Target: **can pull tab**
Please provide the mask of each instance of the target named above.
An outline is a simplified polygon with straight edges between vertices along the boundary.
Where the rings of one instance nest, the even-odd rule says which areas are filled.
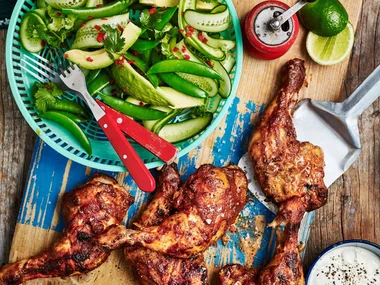
[[[315,0],[302,0],[298,2],[293,6],[282,14],[274,18],[270,21],[269,20],[268,26],[271,30],[275,31],[280,29],[282,25],[286,22],[295,14],[307,4],[310,3],[317,1]]]

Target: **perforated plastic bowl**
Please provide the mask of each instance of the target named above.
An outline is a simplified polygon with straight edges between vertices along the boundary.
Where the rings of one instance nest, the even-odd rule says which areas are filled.
[[[40,119],[33,104],[33,100],[29,90],[35,79],[20,68],[22,55],[29,53],[21,46],[19,33],[21,20],[24,14],[35,7],[35,4],[30,0],[25,1],[18,1],[14,9],[9,25],[6,46],[6,63],[8,76],[12,92],[18,106],[24,117],[35,132],[51,147],[61,154],[70,159],[81,164],[94,168],[106,171],[124,172],[126,170],[113,148],[104,135],[102,131],[94,120],[82,125],[82,128],[89,137],[93,148],[93,154],[90,158],[81,146],[72,136],[72,135],[59,125],[53,122]],[[201,133],[189,139],[176,144],[179,149],[179,157],[183,156],[196,147],[214,130],[226,114],[236,92],[238,85],[242,66],[243,50],[243,46],[239,21],[234,7],[231,0],[227,0],[226,3],[232,17],[232,26],[222,35],[228,39],[236,39],[236,48],[232,51],[237,63],[230,73],[232,84],[232,89],[231,94],[226,100],[222,100],[218,108],[210,125]],[[135,149],[148,168],[152,168],[162,165],[162,161],[153,155],[138,144],[133,144]],[[80,102],[80,100],[74,96],[67,94],[66,98]],[[41,55],[47,57],[46,51],[41,51]]]

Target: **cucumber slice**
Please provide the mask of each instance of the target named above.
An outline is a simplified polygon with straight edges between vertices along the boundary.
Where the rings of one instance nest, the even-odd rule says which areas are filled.
[[[139,0],[139,3],[145,5],[157,7],[174,7],[178,5],[179,4],[179,0]]]
[[[154,126],[159,120],[143,120],[142,122],[144,127],[149,130],[152,131],[152,130]]]
[[[212,79],[196,75],[189,74],[185,73],[177,73],[179,76],[202,89],[207,92],[208,96],[210,97],[214,97],[218,92],[218,82]]]
[[[47,9],[45,8],[38,8],[40,9],[36,9],[29,12],[32,13],[34,13],[38,15],[46,24],[49,24],[50,22],[51,21],[47,18],[46,13]]]
[[[188,10],[195,10],[196,4],[196,0],[180,0],[178,15],[178,22],[179,30],[186,40],[187,44],[188,43],[204,55],[209,58],[216,60],[222,60],[225,56],[224,52],[219,48],[214,48],[201,41],[199,37],[199,31],[195,29],[190,35],[188,33],[186,29],[187,25],[184,19],[184,13]]]
[[[38,29],[46,29],[46,26],[42,18],[35,13],[29,12],[25,14],[21,24],[20,31],[20,36],[21,42],[24,48],[29,52],[36,53],[42,50],[44,46],[44,44],[39,35]]]
[[[145,128],[151,131],[156,123],[160,121],[161,120],[143,120],[142,122]],[[152,106],[149,108],[161,111],[167,113],[169,116],[170,114],[170,113],[174,112],[174,110],[168,107],[160,106]],[[127,99],[128,101],[128,98],[132,98],[133,97],[128,97]]]
[[[179,109],[176,109],[178,110],[174,110],[168,114],[165,118],[161,119],[157,122],[156,122],[152,128],[152,132],[153,132],[156,134],[158,134],[165,125],[166,125],[172,120],[183,110]]]
[[[130,96],[128,97],[127,97],[125,101],[126,101],[132,104],[140,106],[144,106],[147,104]]]
[[[228,73],[230,73],[233,68],[233,65],[234,67],[236,61],[234,57],[233,57],[231,53],[227,52],[226,54],[226,58],[222,61],[221,62],[222,66],[225,68]]]
[[[103,0],[87,0],[86,7],[98,7],[103,5],[104,4]]]
[[[213,9],[210,13],[193,10],[186,10],[184,17],[185,21],[191,26],[198,30],[208,32],[221,32],[227,30],[229,26],[231,17],[228,9],[226,5],[219,5]]]
[[[214,97],[218,92],[218,87],[219,89],[218,83],[217,81],[212,79],[200,76],[190,74],[182,73],[177,73],[177,75],[190,82],[207,92],[209,97]],[[203,63],[204,65],[204,62],[194,55],[186,45],[183,39],[175,46],[179,49],[176,53],[176,57],[183,58],[186,54],[191,62],[192,61],[199,63]]]
[[[181,109],[194,107],[201,106],[205,104],[205,99],[203,98],[198,98],[189,96],[172,88],[163,86],[159,88],[163,91],[163,96],[169,101],[173,103],[173,106],[170,106],[174,109]]]
[[[208,2],[201,0],[197,0],[196,3],[196,10],[205,11],[210,11],[217,6],[221,4],[219,2],[215,0],[207,1]]]
[[[122,26],[124,29],[129,22],[129,13],[126,13],[106,18],[101,18],[93,19],[88,21],[84,24],[83,28],[93,28],[96,26],[101,26],[106,24],[115,27],[118,25]]]
[[[129,20],[129,13],[125,13],[127,14],[123,14],[103,19],[94,19],[89,21],[82,27],[77,31],[76,36],[71,48],[74,49],[100,48],[103,47],[103,43],[98,41],[97,39],[99,31],[94,27],[100,27],[103,25],[110,25],[113,27],[120,25],[124,30],[128,24]]]
[[[82,7],[86,4],[87,0],[45,0],[47,4],[57,9],[68,8],[73,8]]]
[[[232,86],[231,81],[231,80],[228,73],[222,65],[217,61],[211,60],[211,65],[212,63],[213,69],[224,79],[219,81],[219,93],[222,98],[226,98],[230,95]]]
[[[47,7],[47,5],[45,1],[46,0],[37,0],[36,3],[37,8],[43,8]]]
[[[217,110],[222,99],[222,98],[219,94],[214,97],[211,98],[207,98],[206,103],[206,110],[207,112],[216,113]]]
[[[86,49],[93,48],[95,49],[102,48],[104,44],[103,43],[98,41],[97,39],[98,35],[98,31],[94,29],[83,29],[83,31],[82,28],[77,31],[76,37],[71,47],[73,49]]]
[[[236,44],[236,42],[232,40],[218,39],[213,38],[207,35],[207,33],[204,33],[202,34],[207,41],[207,44],[212,47],[217,48],[219,48],[225,51],[226,51],[230,50],[234,48]]]
[[[212,113],[205,116],[187,120],[179,123],[169,124],[163,127],[158,134],[161,137],[171,143],[179,142],[190,138],[200,133],[211,123],[213,117]]]

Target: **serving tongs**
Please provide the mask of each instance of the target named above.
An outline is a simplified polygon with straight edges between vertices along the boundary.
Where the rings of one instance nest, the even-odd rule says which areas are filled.
[[[154,191],[156,184],[154,178],[127,139],[124,134],[128,135],[138,143],[165,162],[168,163],[174,160],[177,154],[177,148],[173,145],[143,127],[126,116],[120,113],[103,103],[93,98],[88,92],[84,75],[77,65],[67,62],[68,67],[64,70],[61,67],[59,73],[55,71],[51,62],[37,54],[32,54],[37,60],[25,54],[22,60],[30,69],[20,65],[20,67],[40,81],[43,82],[51,81],[56,83],[66,91],[72,91],[87,104],[92,113],[117,153],[123,163],[140,189],[146,192],[150,192]]]
[[[298,141],[308,141],[323,148],[325,159],[325,176],[324,181],[327,187],[328,187],[344,173],[353,163],[357,159],[361,152],[361,147],[359,130],[358,125],[358,118],[380,95],[380,66],[378,66],[362,84],[353,92],[351,96],[341,103],[336,103],[324,101],[317,101],[309,99],[305,99],[299,102],[295,109],[293,120],[296,130]],[[277,208],[275,205],[267,201],[254,177],[254,173],[252,165],[247,152],[240,160],[238,165],[246,171],[250,183],[249,188],[262,203],[271,211],[276,212]]]

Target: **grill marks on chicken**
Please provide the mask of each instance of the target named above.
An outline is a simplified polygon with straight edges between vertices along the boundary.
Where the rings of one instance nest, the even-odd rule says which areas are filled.
[[[236,264],[228,265],[222,268],[219,274],[220,285],[283,285],[304,285],[303,269],[298,247],[298,236],[299,224],[297,225],[288,225],[283,236],[278,235],[277,239],[276,252],[275,254],[267,266],[260,272]]]
[[[322,149],[307,142],[299,142],[296,138],[296,132],[292,120],[295,105],[298,98],[298,93],[304,83],[305,77],[304,60],[295,59],[288,62],[284,67],[281,74],[282,80],[280,89],[275,99],[266,109],[251,138],[248,149],[253,165],[256,177],[265,195],[272,201],[280,205],[275,219],[270,226],[275,227],[285,225],[284,239],[278,242],[275,255],[269,263],[257,276],[250,270],[237,265],[231,265],[222,269],[220,273],[221,285],[237,284],[240,279],[245,278],[246,285],[301,285],[305,284],[302,265],[298,247],[298,233],[301,221],[305,212],[317,209],[326,203],[328,192],[324,182],[324,157]]]
[[[98,241],[108,250],[126,246],[137,245],[176,257],[185,258],[193,257],[203,252],[223,235],[231,224],[235,221],[246,202],[247,180],[243,171],[237,166],[231,166],[219,168],[209,165],[203,165],[193,174],[189,178],[184,184],[176,197],[175,213],[166,218],[157,226],[142,227],[138,230],[133,230],[120,226],[114,226],[98,237]]]
[[[256,177],[265,195],[271,200],[280,205],[279,216],[271,226],[289,223],[288,218],[302,217],[302,211],[312,211],[326,204],[328,192],[324,182],[324,157],[322,149],[307,142],[299,142],[296,138],[296,132],[292,120],[295,105],[298,98],[298,93],[304,83],[305,77],[304,60],[295,59],[288,62],[284,67],[281,74],[282,84],[277,96],[267,108],[256,128],[250,141],[248,150],[252,161]],[[291,208],[297,203],[300,215],[294,215],[295,208]],[[286,201],[293,199],[292,203],[286,203]],[[295,219],[292,223],[298,223]]]
[[[298,224],[288,224],[285,229],[284,237],[279,239],[279,234],[276,248],[276,252],[275,254],[269,263],[260,273],[258,280],[258,285],[303,285],[305,284],[302,264],[299,252],[298,243],[298,233],[300,225]]]
[[[182,284],[191,285],[207,285],[207,269],[202,255],[189,259],[182,259],[173,257],[141,247],[126,247],[124,252],[127,263],[132,267],[135,276],[141,285],[178,285]],[[166,218],[173,213],[174,207],[175,196],[179,194],[180,188],[180,176],[174,164],[163,167],[159,177],[155,196],[144,211],[137,222],[137,227],[145,227],[158,225]]]
[[[67,227],[64,232],[63,236],[51,247],[39,255],[0,268],[0,284],[20,284],[25,281],[38,278],[59,277],[66,277],[86,273],[100,266],[108,257],[110,253],[106,251],[94,242],[94,236],[98,235],[113,225],[121,223],[129,207],[133,202],[133,197],[113,179],[103,174],[95,174],[95,176],[84,185],[79,187],[72,191],[64,194],[62,200],[62,209],[64,218],[67,223]]]
[[[256,280],[258,272],[256,270],[245,268],[244,266],[237,264],[230,264],[225,266],[220,270],[219,275],[219,284],[222,285],[257,285]]]

